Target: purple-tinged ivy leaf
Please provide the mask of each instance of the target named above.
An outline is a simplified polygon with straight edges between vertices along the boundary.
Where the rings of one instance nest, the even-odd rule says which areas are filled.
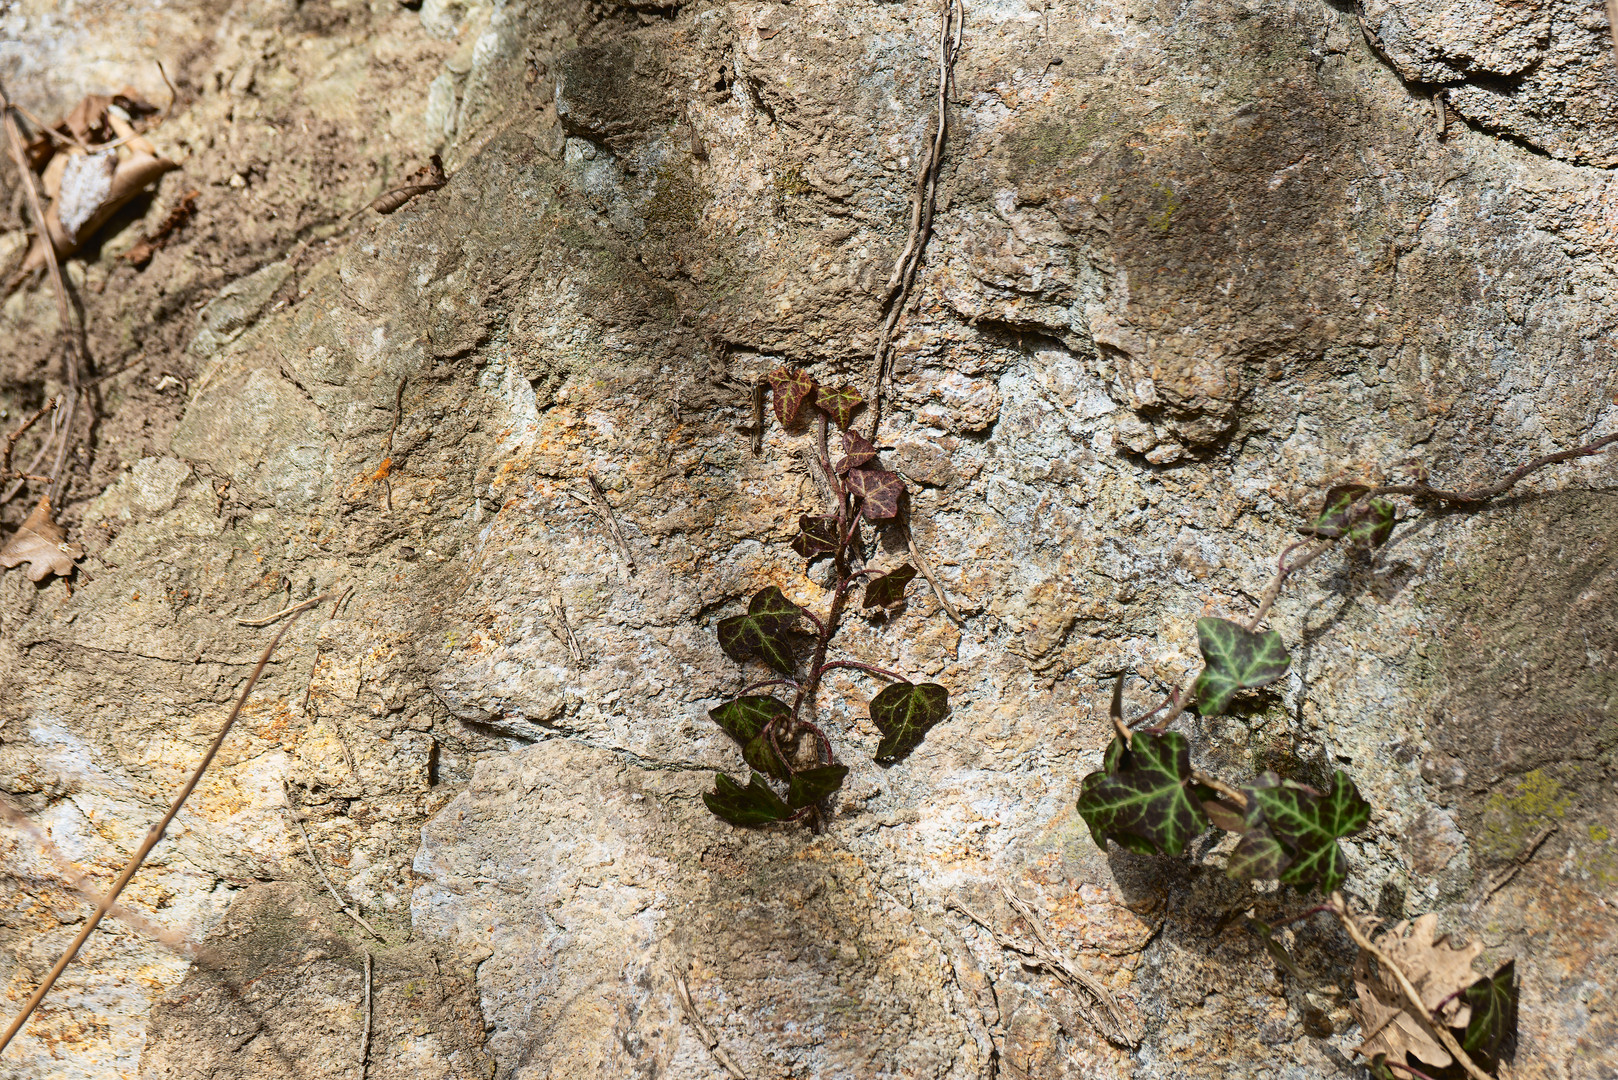
[[[874,460],[878,452],[876,446],[856,431],[848,431],[843,434],[844,455],[834,467],[839,474],[847,474],[851,469],[863,466]]]
[[[875,607],[888,608],[903,602],[907,584],[917,576],[917,570],[908,563],[898,568],[871,580],[866,587],[862,607],[867,609]]]
[[[1356,508],[1345,535],[1350,542],[1359,547],[1369,550],[1380,546],[1387,541],[1395,525],[1395,506],[1382,498],[1373,498]]]
[[[899,512],[900,502],[906,488],[896,473],[876,468],[851,468],[848,473],[848,484],[853,493],[861,499],[861,513],[867,520],[876,521],[894,518]]]
[[[743,749],[744,758],[752,768],[777,779],[788,779],[790,772],[763,733],[771,721],[781,722],[791,717],[790,708],[771,696],[751,695],[733,699],[710,711],[709,717]]]
[[[816,384],[809,374],[801,369],[783,366],[771,372],[766,378],[772,389],[772,402],[775,413],[783,428],[792,428],[796,423],[804,407],[809,404],[817,388]]]
[[[845,385],[839,389],[819,388],[816,399],[816,404],[827,413],[840,430],[847,432],[857,411],[864,403],[864,399],[853,387]]]
[[[787,803],[791,809],[796,810],[820,801],[840,789],[849,770],[847,766],[829,765],[792,773]]]
[[[871,717],[883,736],[873,757],[880,764],[890,764],[904,757],[920,743],[928,730],[944,719],[948,712],[948,696],[945,688],[939,684],[899,682],[886,687],[873,698],[870,705]]]
[[[1342,536],[1349,523],[1351,513],[1357,501],[1372,489],[1364,485],[1339,485],[1328,489],[1322,511],[1310,525],[1300,528],[1299,532],[1327,539],[1334,539]]]
[[[787,600],[778,587],[769,586],[752,597],[747,614],[721,619],[717,627],[719,643],[726,654],[741,663],[751,659],[759,659],[782,674],[791,676],[795,663],[788,634],[802,613],[801,608]]]
[[[1470,1054],[1477,1054],[1493,1065],[1500,1060],[1502,1051],[1516,1035],[1518,1012],[1518,989],[1515,976],[1514,960],[1510,960],[1491,976],[1480,979],[1464,991],[1462,996],[1472,1010],[1461,1041],[1463,1048]]]
[[[754,771],[748,786],[744,787],[723,773],[715,775],[715,791],[703,794],[703,800],[712,813],[728,823],[739,827],[755,827],[786,820],[792,816],[792,811],[784,801],[770,789],[759,774]]]
[[[820,516],[802,515],[799,520],[799,532],[792,542],[793,549],[804,558],[811,559],[819,555],[834,553],[838,545],[838,519],[834,516]]]

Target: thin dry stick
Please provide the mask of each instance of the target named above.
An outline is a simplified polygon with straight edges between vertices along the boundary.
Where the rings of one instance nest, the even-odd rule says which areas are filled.
[[[963,17],[957,0],[946,0],[941,13],[939,45],[938,119],[934,135],[918,173],[907,242],[890,278],[884,300],[888,310],[872,361],[872,413],[871,442],[876,443],[882,415],[882,389],[890,374],[890,350],[892,333],[908,301],[924,249],[929,238],[936,197],[936,183],[948,129],[947,106],[955,59],[960,45]]]
[[[372,994],[373,960],[372,955],[368,950],[365,955],[364,984],[363,1025],[359,1057],[360,1065],[360,1073],[359,1080],[365,1080],[367,1070],[371,1036],[372,1016]]]
[[[0,1051],[4,1050],[24,1025],[68,965],[75,957],[152,851],[200,781],[222,745],[282,637],[296,623],[296,615],[328,598],[323,594],[300,604],[292,619],[279,629],[266,647],[220,731],[185,784],[175,797],[164,816],[149,832],[109,891],[99,902],[84,926],[0,1038]]]
[[[7,799],[0,797],[0,815],[9,824],[30,837],[43,852],[49,856],[70,888],[92,904],[100,900],[101,894],[95,883],[83,874],[75,863],[67,857],[42,829]],[[169,949],[197,960],[205,950],[188,939],[187,935],[156,924],[138,913],[119,904],[112,904],[108,913],[159,942]]]
[[[681,1007],[686,1019],[690,1023],[704,1045],[719,1064],[736,1080],[747,1080],[746,1074],[720,1045],[717,1036],[702,1019],[691,998],[685,977],[671,967],[670,971]]]
[[[568,493],[596,512],[606,525],[627,566],[629,573],[634,573],[636,566],[632,553],[622,533],[613,508],[606,497],[605,492],[594,474],[590,473],[586,477],[593,499],[569,489]],[[620,567],[620,577],[625,573]]]
[[[902,525],[909,550],[914,561],[932,587],[943,609],[952,621],[962,627],[966,626],[964,620],[950,602],[927,560],[918,546],[908,520]]]
[[[1364,951],[1375,957],[1382,969],[1392,975],[1406,998],[1408,1014],[1424,1023],[1468,1074],[1475,1080],[1493,1080],[1474,1063],[1445,1025],[1432,1023],[1427,1009],[1420,996],[1402,969],[1361,930],[1340,892],[1333,892],[1327,907],[1338,919],[1355,943]]]
[[[6,438],[4,448],[0,453],[0,475],[9,474],[11,470],[12,458],[17,440],[24,434],[46,413],[56,408],[60,402],[59,398],[53,398],[24,420],[22,424]]]
[[[1535,835],[1513,860],[1510,866],[1495,876],[1487,885],[1480,899],[1472,905],[1474,910],[1510,882],[1531,859],[1546,839],[1559,828],[1559,823],[1552,822]]]
[[[1029,925],[1037,940],[1032,944],[1000,931],[953,894],[947,899],[947,906],[953,907],[986,931],[999,947],[1021,955],[1024,966],[1043,969],[1073,989],[1082,991],[1093,1000],[1099,1012],[1090,1011],[1087,1018],[1110,1042],[1133,1049],[1140,1039],[1106,986],[1067,960],[1049,941],[1033,912],[1020,897],[1006,887],[1006,898]],[[1102,1015],[1107,1023],[1099,1022]]]
[[[63,466],[70,445],[78,401],[80,370],[79,353],[67,290],[35,182],[9,96],[0,81],[0,107],[10,149],[19,173],[19,180],[35,221],[53,288],[59,319],[59,327],[64,353],[64,366],[68,384],[66,418],[61,428],[61,441],[51,473],[53,481],[48,492],[52,502],[60,504],[63,485]]]
[[[379,941],[385,941],[351,904],[346,903],[338,893],[320,863],[308,834],[294,809],[288,805],[283,807],[300,834],[311,864],[322,882],[342,912]]]
[[[260,628],[267,626],[289,615],[300,612],[309,606],[309,602],[305,601],[282,609],[270,615],[257,619],[236,619],[239,625]],[[325,598],[324,594],[321,599]]]

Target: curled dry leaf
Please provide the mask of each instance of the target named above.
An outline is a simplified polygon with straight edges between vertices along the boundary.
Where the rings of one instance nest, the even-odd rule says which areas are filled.
[[[58,259],[75,253],[93,234],[136,195],[179,165],[159,155],[153,144],[135,130],[126,116],[156,110],[127,94],[114,98],[101,95],[88,95],[56,129],[70,132],[83,143],[91,136],[114,135],[119,146],[107,146],[88,154],[80,148],[56,149],[48,156],[39,153],[42,189],[51,202],[45,213],[47,233]],[[12,277],[10,287],[46,264],[44,238],[36,235],[20,268]]]
[[[66,542],[66,533],[55,521],[49,498],[41,500],[0,552],[0,567],[13,568],[27,561],[29,565],[24,574],[32,581],[37,582],[52,574],[65,577],[72,573],[76,561],[84,556],[84,549],[80,544]]]
[[[1447,935],[1435,939],[1436,914],[1424,914],[1412,922],[1401,922],[1378,938],[1376,943],[1403,971],[1430,1012],[1442,1005],[1441,1022],[1454,1027],[1465,1027],[1470,1019],[1470,1007],[1459,994],[1481,978],[1471,964],[1484,948],[1480,941],[1461,948],[1450,944]],[[1369,957],[1362,954],[1354,967],[1357,999],[1352,1008],[1366,1035],[1358,1052],[1369,1058],[1383,1052],[1397,1065],[1407,1052],[1427,1064],[1440,1068],[1449,1065],[1453,1058],[1435,1037],[1427,1018],[1410,1016],[1405,998],[1390,973],[1378,971],[1373,974]]]

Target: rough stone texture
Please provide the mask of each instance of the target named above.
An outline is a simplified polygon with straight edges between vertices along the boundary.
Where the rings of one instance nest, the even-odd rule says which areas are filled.
[[[1196,866],[1097,850],[1072,812],[1107,737],[1106,680],[1126,669],[1140,709],[1197,666],[1192,623],[1251,611],[1277,555],[1324,487],[1416,462],[1459,484],[1618,426],[1612,111],[1570,87],[1611,85],[1598,49],[1562,34],[1563,8],[1511,8],[1509,18],[1398,3],[1355,12],[1301,0],[970,5],[934,235],[909,316],[901,323],[885,459],[911,480],[916,535],[967,622],[957,629],[924,589],[890,622],[850,616],[838,646],[950,687],[953,712],[906,761],[875,767],[864,677],[828,680],[819,716],[853,770],[824,833],[737,832],[709,817],[698,796],[741,761],[705,712],[747,680],[716,646],[713,625],[766,583],[818,606],[824,598],[787,546],[793,521],[819,504],[801,437],[772,429],[754,458],[738,387],[785,359],[863,387],[921,147],[931,137],[936,14],[928,4],[201,4],[167,11],[181,105],[162,132],[186,170],[76,264],[99,370],[146,363],[110,381],[90,455],[77,463],[64,517],[91,550],[73,592],[0,577],[0,781],[69,855],[106,881],[216,730],[264,640],[238,619],[354,586],[290,634],[214,770],[127,897],[160,921],[206,937],[216,958],[188,967],[126,929],[97,935],[0,1077],[354,1075],[361,948],[377,955],[375,1077],[707,1076],[717,1073],[681,1017],[670,969],[687,970],[697,1006],[750,1076],[1145,1077],[1351,1075],[1356,1032],[1338,991],[1352,952],[1330,925],[1302,923],[1285,938],[1313,982],[1279,971],[1239,916],[1295,911],[1303,898],[1233,886],[1200,848]],[[1346,768],[1376,808],[1372,829],[1349,845],[1354,892],[1386,916],[1434,910],[1525,976],[1521,1045],[1512,1076],[1610,1075],[1617,1035],[1613,835],[1618,467],[1593,459],[1546,474],[1477,515],[1414,513],[1375,561],[1333,556],[1276,607],[1296,664],[1231,717],[1183,721],[1202,764],[1237,776],[1280,767],[1303,780]],[[952,892],[1022,933],[1000,887],[1030,899],[1056,940],[1118,995],[1146,1034],[1134,1051],[1105,1041],[1081,1002],[945,908]],[[20,1001],[85,914],[22,836],[7,836],[7,996]],[[0,403],[14,416],[55,388],[48,292],[21,290],[6,305]],[[73,65],[54,20],[12,11],[16,40],[58,63],[4,61],[36,112],[97,86],[18,81]],[[116,260],[188,182],[206,189],[177,246],[139,273]],[[347,216],[437,148],[455,172],[450,185],[387,218]],[[322,864],[387,942],[368,939],[335,911],[282,806],[300,809]],[[136,7],[88,10],[84,25],[112,39],[154,16]],[[1464,123],[1441,139],[1423,85],[1447,84]],[[1508,886],[1485,887],[1547,824],[1559,827]],[[633,565],[582,493],[601,479]],[[898,565],[903,544],[877,544],[875,566]]]

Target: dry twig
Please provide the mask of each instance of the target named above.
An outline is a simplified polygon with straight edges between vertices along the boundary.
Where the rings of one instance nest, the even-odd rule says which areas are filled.
[[[300,834],[309,859],[318,876],[342,912],[379,941],[385,941],[351,904],[346,903],[338,893],[319,861],[308,834],[294,809],[289,805],[283,805],[284,809]]]
[[[915,539],[909,521],[905,520],[902,524],[909,551],[913,559],[933,589],[943,609],[952,621],[961,627],[965,626],[964,620],[950,602]]]
[[[1544,841],[1559,828],[1559,823],[1552,822],[1537,833],[1513,859],[1510,865],[1491,878],[1480,897],[1472,906],[1473,910],[1480,906],[1501,889],[1505,887],[1532,858]]]
[[[747,1080],[746,1074],[719,1043],[718,1037],[701,1018],[694,1005],[684,976],[671,967],[670,971],[681,1007],[685,1017],[715,1060],[736,1080]]]
[[[114,905],[118,897],[133,878],[199,783],[224,742],[280,640],[295,622],[295,618],[280,628],[265,648],[224,724],[188,780],[175,797],[163,817],[148,833],[108,892],[99,902],[85,924],[0,1038],[0,1050],[4,1049],[22,1028],[63,972]],[[323,594],[300,604],[294,616],[327,599]]]
[[[359,1080],[365,1080],[367,1069],[371,1037],[372,1017],[373,956],[368,950],[365,955],[364,981],[363,1026],[359,1056],[360,1068]]]
[[[606,525],[627,567],[629,573],[633,573],[636,567],[632,552],[623,535],[614,510],[607,498],[599,481],[593,473],[587,473],[586,477],[593,500],[569,488],[569,494],[595,511]],[[625,572],[620,567],[620,576]]]
[[[1074,990],[1080,991],[1093,1002],[1093,1008],[1086,1010],[1086,1018],[1112,1043],[1130,1048],[1138,1045],[1140,1038],[1106,986],[1068,960],[1054,945],[1045,933],[1041,921],[1029,905],[1008,887],[1002,887],[1006,899],[1025,921],[1037,940],[1032,944],[999,931],[981,915],[971,909],[957,896],[951,895],[946,902],[986,931],[1000,947],[1020,955],[1024,966],[1043,969]]]

